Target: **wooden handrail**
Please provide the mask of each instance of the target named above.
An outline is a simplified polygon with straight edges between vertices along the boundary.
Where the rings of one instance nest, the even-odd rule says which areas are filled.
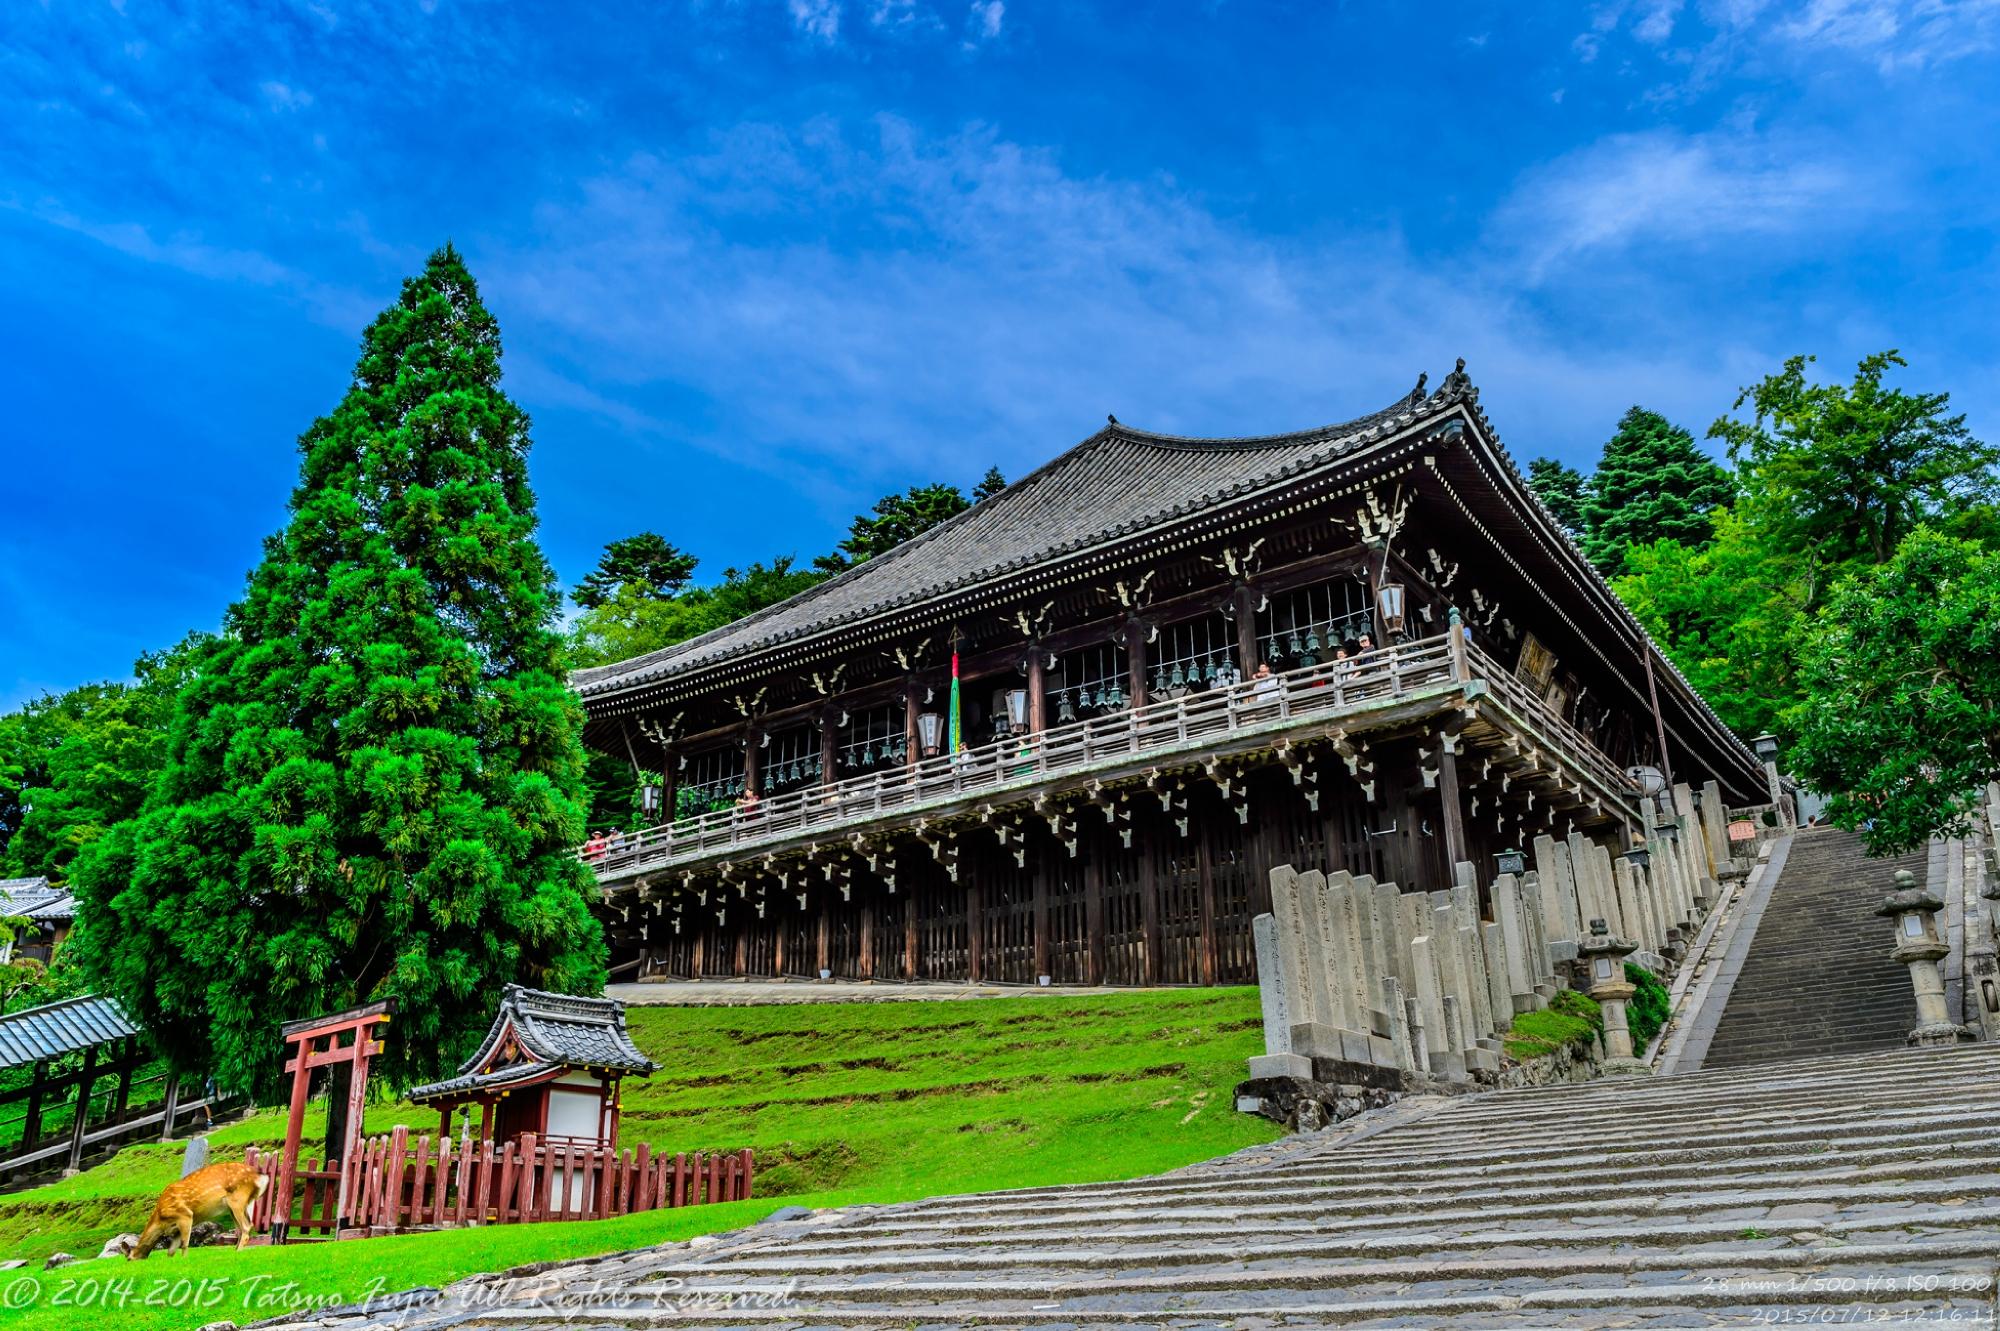
[[[617,849],[577,850],[601,877],[663,865],[681,856],[763,843],[786,835],[861,821],[922,801],[1036,781],[1084,770],[1111,757],[1134,757],[1181,748],[1197,739],[1282,728],[1295,719],[1331,715],[1443,685],[1485,682],[1491,694],[1544,736],[1551,749],[1616,792],[1628,785],[1621,769],[1577,729],[1473,644],[1447,633],[1222,687],[1198,690],[1034,733],[1008,737],[951,754],[925,758],[898,769],[817,785],[658,825],[632,834]]]

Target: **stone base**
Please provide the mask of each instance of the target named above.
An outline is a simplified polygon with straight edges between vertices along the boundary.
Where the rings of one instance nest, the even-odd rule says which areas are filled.
[[[1270,1078],[1291,1078],[1309,1081],[1312,1077],[1312,1060],[1304,1055],[1287,1053],[1253,1056],[1248,1061],[1249,1079],[1256,1080]]]
[[[1635,1058],[1611,1057],[1601,1061],[1598,1066],[1600,1074],[1607,1077],[1622,1076],[1649,1076],[1653,1074],[1654,1068],[1642,1060]]]
[[[1312,1132],[1374,1109],[1395,1103],[1408,1093],[1456,1094],[1468,1091],[1471,1087],[1442,1085],[1425,1078],[1404,1075],[1400,1085],[1390,1086],[1283,1077],[1256,1078],[1240,1083],[1235,1090],[1236,1106],[1240,1112],[1256,1113],[1297,1132]]]
[[[1973,1032],[1965,1026],[1947,1022],[1922,1024],[1910,1032],[1907,1041],[1911,1046],[1938,1047],[1974,1042],[1976,1038]]]

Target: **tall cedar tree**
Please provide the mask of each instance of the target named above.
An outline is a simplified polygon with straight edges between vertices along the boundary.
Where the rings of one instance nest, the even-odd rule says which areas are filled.
[[[1589,493],[1589,482],[1579,471],[1556,460],[1544,457],[1531,460],[1528,473],[1528,486],[1566,533],[1574,540],[1581,543],[1586,527],[1582,511]]]
[[[1731,502],[1733,491],[1729,475],[1701,450],[1688,430],[1673,425],[1659,414],[1634,405],[1623,417],[1613,438],[1608,441],[1581,503],[1584,553],[1606,575],[1620,572],[1627,547],[1668,539],[1699,547],[1710,537],[1712,511]]]
[[[270,1092],[278,1078],[280,1022],[392,996],[401,1002],[385,1069],[399,1083],[435,1074],[456,1062],[484,1028],[501,985],[519,980],[570,992],[596,992],[606,976],[603,936],[587,905],[591,876],[570,850],[583,835],[581,710],[563,681],[554,576],[533,538],[536,520],[527,471],[529,420],[500,390],[500,335],[459,256],[447,245],[367,330],[350,391],[299,440],[304,462],[285,531],[267,540],[264,558],[175,710],[165,766],[142,814],[94,843],[77,864],[86,964],[187,1070],[211,1069],[223,1085]]]

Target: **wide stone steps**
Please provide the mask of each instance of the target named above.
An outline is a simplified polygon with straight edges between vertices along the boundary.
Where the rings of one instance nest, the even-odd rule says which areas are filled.
[[[1658,1079],[1409,1101],[1341,1125],[1156,1178],[810,1213],[705,1242],[618,1255],[527,1278],[528,1288],[587,1287],[586,1303],[560,1319],[532,1298],[482,1297],[443,1320],[409,1321],[408,1327],[567,1325],[608,1328],[695,1325],[815,1327],[1433,1327],[1450,1329],[1759,1326],[1818,1321],[1992,1326],[2000,1255],[2000,1046],[1818,1059]],[[337,1319],[314,1324],[330,1331],[364,1331]]]
[[[1900,1047],[1915,1022],[1915,1009],[1906,969],[1888,958],[1893,936],[1889,924],[1872,913],[1892,886],[1895,870],[1906,868],[1925,878],[1927,851],[1873,861],[1866,857],[1859,836],[1827,828],[1797,832],[1703,1061],[1704,1069],[1722,1069],[1818,1055]]]

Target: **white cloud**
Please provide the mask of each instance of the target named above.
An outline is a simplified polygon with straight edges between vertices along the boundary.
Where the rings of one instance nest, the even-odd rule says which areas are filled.
[[[313,99],[310,93],[277,80],[269,80],[260,84],[259,89],[268,105],[274,110],[281,111],[301,110],[312,105]]]
[[[1640,243],[1698,245],[1744,235],[1785,233],[1849,218],[1861,194],[1847,169],[1794,142],[1777,143],[1746,129],[1687,135],[1668,130],[1611,136],[1526,173],[1494,216],[1493,233],[1525,256],[1531,278],[1539,281],[1561,262],[1597,251],[1621,250]]]
[[[1676,19],[1683,6],[1683,0],[1652,0],[1643,6],[1633,26],[1633,33],[1639,40],[1656,45],[1666,41],[1672,34]]]
[[[787,0],[788,10],[795,25],[801,32],[820,41],[831,43],[837,40],[841,16],[841,0]]]
[[[1797,12],[1775,24],[1777,36],[1807,47],[1840,49],[1872,57],[1885,74],[1901,68],[1921,69],[1994,49],[1996,23],[2000,21],[2000,0],[1809,0]]]
[[[972,0],[969,13],[969,27],[975,41],[991,40],[1000,34],[1005,10],[1004,0]]]

